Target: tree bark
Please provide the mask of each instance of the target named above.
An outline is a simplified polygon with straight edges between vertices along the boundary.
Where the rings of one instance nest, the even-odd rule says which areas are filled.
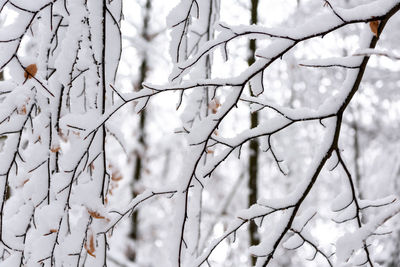
[[[249,144],[249,171],[248,190],[249,188],[248,202],[249,206],[256,203],[258,195],[258,190],[257,186],[258,180],[258,167],[259,147],[259,143],[258,139],[252,139]],[[257,230],[257,226],[252,220],[249,225],[249,238],[251,246],[259,244],[259,239]],[[251,24],[257,24],[258,20],[258,14],[257,10],[258,4],[258,0],[251,0]],[[249,42],[249,48],[250,54],[248,60],[248,66],[252,65],[255,61],[256,40],[252,39]],[[250,116],[250,127],[253,128],[258,125],[258,112],[253,112]],[[256,258],[251,256],[251,263],[253,267],[256,262]],[[254,96],[251,90],[250,89],[250,94]]]
[[[135,155],[135,162],[133,174],[132,187],[132,196],[135,197],[139,194],[136,189],[136,185],[142,177],[143,171],[143,166],[144,152],[146,148],[145,134],[146,124],[146,117],[147,115],[145,110],[142,110],[140,114],[139,124],[137,129],[138,133],[138,142],[140,147],[139,151]],[[149,41],[149,24],[151,8],[151,0],[147,0],[144,9],[143,23],[141,37],[145,40]],[[131,239],[135,241],[139,239],[139,211],[135,210],[131,217],[131,230],[129,236]],[[139,79],[137,88],[139,88],[145,80],[147,76],[148,64],[148,60],[147,55],[148,54],[144,53],[141,63],[139,71]],[[128,256],[130,260],[134,262],[136,259],[136,254],[134,250]]]

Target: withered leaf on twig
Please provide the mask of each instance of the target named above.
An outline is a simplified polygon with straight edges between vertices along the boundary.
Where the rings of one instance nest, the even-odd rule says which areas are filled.
[[[95,258],[96,257],[94,253],[95,251],[94,239],[93,235],[90,235],[89,242],[89,247],[86,243],[84,246],[86,250],[89,255]]]
[[[92,217],[96,219],[104,219],[106,218],[99,213],[95,211],[88,210],[88,212],[90,215]]]
[[[32,64],[28,65],[25,69],[24,75],[25,79],[30,79],[36,75],[37,71],[37,65],[35,64]]]
[[[378,33],[379,21],[377,20],[373,21],[372,20],[369,24],[371,30],[374,34],[377,38],[378,37]]]

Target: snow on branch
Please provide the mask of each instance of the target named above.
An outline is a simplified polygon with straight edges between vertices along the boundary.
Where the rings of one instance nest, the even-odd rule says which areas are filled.
[[[98,229],[106,219],[104,213],[107,200],[110,175],[106,164],[107,156],[104,148],[107,132],[104,125],[96,132],[86,139],[81,136],[81,127],[67,127],[68,117],[78,117],[83,113],[86,121],[97,121],[111,104],[111,90],[107,84],[113,83],[120,58],[120,46],[111,46],[121,35],[119,30],[121,12],[116,1],[57,1],[42,0],[38,1],[2,1],[1,10],[2,15],[9,10],[13,10],[17,18],[0,30],[0,69],[8,71],[7,81],[0,81],[3,94],[1,99],[0,130],[4,143],[1,152],[2,161],[0,167],[3,178],[0,187],[1,200],[0,211],[0,236],[2,255],[10,255],[3,259],[5,264],[11,266],[24,265],[31,266],[41,264],[45,266],[62,265],[106,265],[107,236],[96,237]]]
[[[387,22],[400,8],[399,0],[380,0],[350,9],[336,8],[327,0],[325,12],[294,28],[250,26],[230,26],[221,23],[216,27],[217,12],[213,13],[209,7],[219,8],[218,0],[209,6],[197,0],[182,0],[169,16],[168,24],[172,29],[171,53],[175,67],[170,76],[171,84],[163,86],[144,84],[144,89],[131,94],[121,94],[114,83],[121,54],[120,5],[114,5],[116,1],[20,1],[7,1],[1,6],[15,10],[20,17],[6,30],[0,30],[0,69],[8,68],[13,82],[6,86],[2,95],[0,113],[0,135],[7,138],[1,152],[0,176],[4,178],[0,184],[0,239],[3,255],[9,253],[4,264],[35,265],[71,265],[106,266],[108,247],[107,235],[140,205],[156,196],[173,196],[175,202],[170,256],[173,267],[200,266],[208,261],[213,251],[225,240],[251,221],[260,221],[259,227],[273,215],[279,218],[273,231],[262,235],[260,244],[249,248],[250,253],[257,257],[257,266],[269,266],[280,247],[296,249],[306,244],[313,248],[313,261],[318,253],[332,267],[331,257],[306,230],[315,213],[302,212],[303,207],[332,154],[337,158],[337,167],[345,171],[347,184],[346,189],[331,205],[338,223],[357,222],[357,230],[340,238],[336,245],[336,254],[339,261],[374,266],[369,239],[375,235],[378,228],[400,211],[396,196],[375,201],[364,201],[358,198],[355,184],[339,148],[344,114],[360,86],[370,55],[379,54],[398,60],[398,55],[375,50],[379,37]],[[108,202],[112,172],[107,164],[108,156],[105,146],[107,138],[107,121],[126,104],[136,101],[136,112],[142,111],[154,95],[177,90],[181,96],[178,107],[184,99],[184,93],[202,91],[204,95],[194,94],[192,100],[200,100],[201,111],[192,112],[185,122],[185,135],[189,145],[182,160],[180,173],[173,186],[168,185],[165,190],[148,190],[134,198],[122,212],[109,209]],[[260,199],[256,204],[236,214],[225,231],[202,251],[192,252],[199,240],[191,240],[193,230],[188,223],[202,210],[191,212],[203,189],[207,187],[206,180],[232,152],[239,151],[250,140],[261,137],[267,138],[266,152],[270,153],[277,169],[286,176],[288,172],[272,138],[295,124],[300,125],[313,121],[324,132],[303,177],[294,174],[298,180],[297,187],[280,199]],[[376,26],[364,28],[357,54],[346,58],[307,61],[303,66],[318,67],[338,66],[346,68],[346,77],[337,94],[330,97],[317,109],[289,108],[261,99],[265,93],[264,83],[269,67],[289,52],[298,44],[310,39],[323,36],[350,24],[371,22]],[[267,38],[272,40],[271,45],[257,50],[257,61],[236,77],[214,78],[210,72],[213,51],[221,46],[227,57],[227,44],[238,38],[260,39]],[[217,131],[240,103],[250,105],[262,114],[273,111],[275,117],[231,137],[225,137]],[[362,210],[381,207],[387,208],[367,223],[362,222]],[[26,57],[20,50],[21,42],[25,37],[34,44],[28,54],[38,57]],[[224,97],[210,110],[211,100],[216,101],[216,90]],[[245,90],[250,85],[256,97],[246,97]],[[208,152],[211,147],[222,148],[211,157]],[[118,94],[119,100],[114,103],[113,94]],[[215,30],[219,31],[217,37],[212,36]],[[118,45],[111,45],[117,39]]]

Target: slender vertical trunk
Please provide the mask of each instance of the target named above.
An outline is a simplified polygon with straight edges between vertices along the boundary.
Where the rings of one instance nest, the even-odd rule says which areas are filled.
[[[358,190],[357,194],[357,198],[362,199],[364,198],[363,194],[362,185],[362,170],[360,166],[361,152],[360,136],[359,121],[361,121],[361,114],[357,114],[357,110],[356,108],[352,110],[354,121],[350,123],[350,128],[354,131],[353,134],[353,155],[354,169],[354,173],[355,185]],[[361,216],[361,221],[363,224],[367,222],[366,212],[361,211],[362,217]]]
[[[8,200],[10,198],[11,194],[11,189],[8,184],[7,186],[6,193],[5,201],[6,200]],[[0,149],[1,151],[4,144],[5,141],[4,141],[6,138],[2,136],[1,138],[0,136]],[[2,70],[0,73],[0,81],[4,81],[4,73]]]
[[[193,256],[197,256],[201,252],[199,248],[201,236],[202,210],[203,206],[203,188],[197,185],[194,189],[193,192],[194,197],[198,202],[195,204],[197,208],[196,215],[196,224],[197,232],[192,253]],[[214,34],[214,31],[212,27],[215,19],[214,16],[216,11],[215,8],[215,0],[209,0],[209,6],[207,20],[207,30],[206,37],[204,42],[211,40]],[[200,117],[205,118],[209,115],[210,109],[210,96],[209,87],[204,87],[204,91],[202,103],[202,107],[200,107]],[[204,63],[204,77],[207,79],[211,78],[211,55],[206,55]],[[203,165],[205,165],[208,159],[207,154],[204,157]],[[199,45],[202,43],[200,41]]]
[[[354,132],[353,140],[354,156],[354,160],[353,158],[354,163],[355,175],[354,174],[357,187],[359,190],[359,198],[362,198],[361,183],[361,174],[359,161],[360,157],[360,149],[361,149],[359,141],[359,129],[356,121],[354,121],[351,126]]]
[[[252,139],[249,144],[250,148],[249,159],[249,176],[248,185],[249,193],[248,198],[249,206],[256,203],[258,191],[257,192],[258,170],[259,141],[256,139]],[[249,225],[249,231],[250,245],[257,245],[259,242],[259,240],[256,223],[252,222]],[[258,20],[258,14],[257,10],[258,4],[258,0],[251,0],[251,24],[256,24]],[[256,40],[252,39],[249,44],[250,55],[248,59],[248,66],[252,65],[255,61]],[[250,127],[253,128],[258,125],[258,114],[259,113],[255,112],[250,114]],[[252,256],[251,261],[253,267],[256,262],[256,258]],[[251,91],[251,95],[253,95]]]
[[[137,196],[136,185],[142,177],[143,171],[143,162],[146,145],[145,137],[146,119],[147,114],[145,110],[142,110],[140,114],[140,119],[137,131],[138,131],[138,142],[140,147],[139,151],[135,154],[135,162],[133,174],[132,187],[132,196],[135,197]],[[143,39],[149,41],[149,24],[151,8],[151,0],[147,0],[144,8],[143,25],[141,36]],[[135,210],[131,218],[131,229],[129,237],[135,241],[139,239],[138,219],[139,215],[139,211]],[[148,65],[148,60],[147,55],[148,54],[144,53],[141,63],[139,72],[139,76],[138,87],[145,81],[147,75]],[[128,256],[131,261],[135,261],[135,251],[131,251],[133,252]]]
[[[103,30],[102,37],[103,46],[102,49],[102,60],[101,65],[102,75],[101,104],[100,111],[101,109],[101,114],[105,114],[106,96],[106,86],[107,88],[106,81],[106,39],[106,18],[107,14],[106,9],[107,7],[106,0],[103,0],[103,6],[102,13],[103,19],[102,32]],[[105,145],[106,133],[105,124],[103,124],[101,128],[102,136],[101,135],[102,141],[102,159],[103,165],[102,174],[103,178],[101,191],[100,196],[104,205],[106,192],[105,191],[106,169],[106,156]]]
[[[101,64],[101,84],[102,88],[100,90],[100,104],[99,109],[102,115],[105,113],[106,103],[107,82],[106,71],[106,61],[107,39],[107,0],[103,0],[102,7],[102,41]],[[98,139],[101,144],[100,159],[99,168],[100,166],[100,175],[101,179],[100,186],[99,197],[101,200],[101,202],[104,206],[107,193],[107,183],[108,185],[107,176],[106,149],[106,128],[104,123],[101,127]],[[100,254],[102,257],[103,266],[107,266],[107,237],[104,232],[101,237],[97,241],[102,255]]]
[[[144,109],[140,114],[140,119],[137,131],[139,135],[138,142],[140,147],[139,152],[136,153],[134,171],[133,170],[132,192],[132,196],[135,197],[138,195],[135,189],[136,185],[141,178],[143,170],[143,164],[144,152],[146,147],[145,138],[146,115],[147,115]],[[130,238],[134,239],[134,240],[138,239],[138,211],[136,210],[132,215],[132,226],[130,234]],[[147,61],[146,59],[143,59],[140,69],[140,84],[143,83],[146,77]]]

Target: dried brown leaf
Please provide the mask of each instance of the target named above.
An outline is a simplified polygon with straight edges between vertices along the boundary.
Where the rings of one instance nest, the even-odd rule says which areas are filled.
[[[21,112],[21,114],[25,115],[27,112],[26,105],[23,105],[20,112]]]
[[[120,173],[112,173],[111,180],[113,181],[117,181],[115,182],[122,180],[123,177],[122,176]]]
[[[59,231],[56,229],[49,229],[51,230],[47,233],[43,235],[46,236],[47,236],[57,232]]]
[[[56,146],[58,147],[53,147],[49,150],[51,150],[51,152],[55,153],[60,151],[61,147],[60,149],[60,146]]]
[[[86,243],[84,246],[86,250],[89,255],[95,258],[96,257],[94,253],[95,251],[94,239],[93,235],[90,235],[89,241],[89,245],[88,247]]]
[[[36,75],[37,71],[37,65],[35,64],[32,64],[28,65],[25,69],[24,75],[25,79],[30,79]]]
[[[379,21],[377,20],[373,21],[372,20],[369,24],[371,30],[374,34],[377,38],[378,37],[378,33]]]
[[[88,212],[90,215],[92,217],[96,219],[105,219],[105,217],[101,215],[100,214],[100,213],[94,211],[88,210]]]

